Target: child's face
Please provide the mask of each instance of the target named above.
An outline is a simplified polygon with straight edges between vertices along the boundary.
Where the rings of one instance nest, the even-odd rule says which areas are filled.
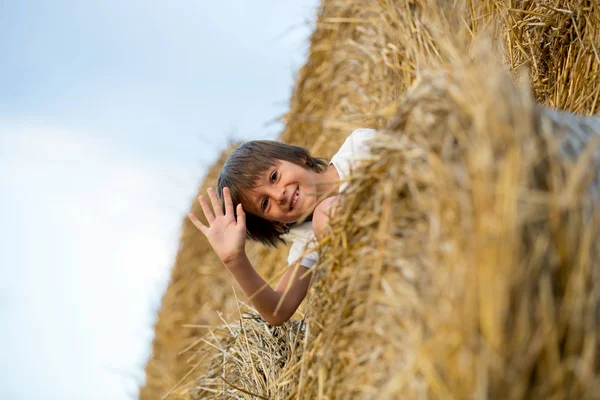
[[[242,190],[242,205],[246,211],[271,221],[286,223],[295,222],[311,214],[317,204],[317,183],[320,177],[319,173],[287,161],[279,160],[278,164],[266,170],[256,183],[256,187],[252,189]]]

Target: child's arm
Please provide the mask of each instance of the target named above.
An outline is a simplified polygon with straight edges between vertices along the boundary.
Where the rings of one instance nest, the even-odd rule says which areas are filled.
[[[213,190],[209,188],[208,192],[214,211],[214,215],[203,195],[198,197],[208,223],[208,227],[203,225],[191,212],[188,216],[194,225],[204,234],[219,257],[238,283],[240,287],[263,318],[272,325],[280,325],[287,321],[294,313],[306,295],[310,282],[310,276],[304,276],[307,268],[301,266],[288,269],[274,290],[263,280],[250,263],[244,249],[246,237],[245,214],[240,203],[237,208],[237,222],[234,216],[233,205],[229,189],[225,188],[223,192],[225,203],[225,213],[224,215]],[[283,296],[283,301],[276,313],[275,311]]]
[[[288,268],[274,290],[272,289],[254,269],[246,255],[243,255],[224,264],[228,269],[253,305],[263,318],[271,325],[281,325],[291,318],[305,297],[309,287],[311,275],[307,274],[304,276],[308,268],[300,266]],[[275,314],[275,311],[283,296],[283,302]],[[286,294],[285,293],[289,283],[290,286]]]

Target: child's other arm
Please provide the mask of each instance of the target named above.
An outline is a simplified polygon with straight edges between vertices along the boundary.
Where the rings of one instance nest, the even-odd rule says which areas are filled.
[[[250,263],[244,249],[246,237],[245,214],[240,203],[237,209],[237,221],[234,216],[230,190],[226,188],[222,191],[225,202],[225,214],[220,206],[213,189],[209,189],[208,194],[212,204],[213,211],[203,196],[198,197],[209,226],[202,224],[192,212],[188,216],[194,225],[204,234],[223,263],[234,277],[243,291],[250,299],[252,304],[267,322],[274,325],[280,325],[287,321],[294,313],[306,295],[310,281],[310,276],[303,276],[307,268],[301,267],[288,269],[274,290],[263,280]],[[277,307],[283,297],[282,305],[277,310]]]

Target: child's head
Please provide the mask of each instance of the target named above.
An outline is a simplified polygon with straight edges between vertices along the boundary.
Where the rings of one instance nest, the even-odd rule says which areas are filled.
[[[228,158],[218,178],[216,191],[222,203],[222,192],[224,187],[229,187],[234,206],[241,202],[246,213],[246,227],[247,235],[250,239],[262,242],[264,244],[274,246],[283,241],[280,236],[285,232],[282,224],[262,218],[247,207],[247,193],[256,187],[267,171],[285,161],[300,166],[305,169],[319,173],[325,170],[327,163],[324,159],[312,157],[307,149],[299,146],[291,145],[275,141],[260,140],[242,143]]]

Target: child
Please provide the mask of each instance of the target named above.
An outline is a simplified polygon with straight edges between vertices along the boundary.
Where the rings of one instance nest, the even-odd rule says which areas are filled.
[[[349,136],[328,165],[324,159],[314,157],[304,148],[272,141],[254,141],[243,143],[231,155],[224,165],[217,182],[218,199],[214,189],[207,190],[212,208],[203,195],[198,197],[209,226],[203,225],[192,212],[188,216],[193,224],[206,236],[214,250],[262,317],[271,325],[281,325],[293,315],[305,297],[309,288],[310,276],[306,273],[317,261],[317,251],[306,252],[324,235],[330,214],[340,192],[344,190],[352,166],[369,155],[368,141],[374,137],[376,131],[371,129],[357,129]],[[245,237],[273,246],[288,240],[293,242],[287,261],[291,265],[299,261],[298,268],[289,268],[273,290],[257,273],[245,253]]]

